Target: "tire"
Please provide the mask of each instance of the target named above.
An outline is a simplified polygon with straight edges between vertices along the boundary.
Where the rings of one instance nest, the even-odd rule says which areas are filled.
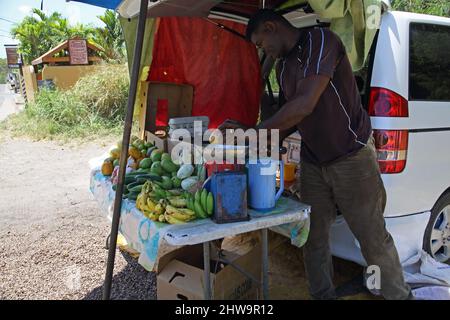
[[[423,249],[428,253],[436,260],[440,262],[450,264],[450,193],[447,193],[439,199],[431,211],[430,219],[424,234]]]

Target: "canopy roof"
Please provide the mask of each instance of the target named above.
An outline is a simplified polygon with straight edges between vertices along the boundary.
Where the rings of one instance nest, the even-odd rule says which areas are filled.
[[[264,5],[267,8],[297,7],[299,5],[307,3],[307,0],[267,0],[263,1],[259,0],[228,0],[224,1],[218,0],[157,0],[149,3],[148,17],[165,16],[207,16],[211,13],[220,13],[231,14],[246,18],[248,18],[260,8]],[[140,0],[70,0],[89,4],[110,9],[114,9],[118,11],[122,17],[129,18],[138,15]]]

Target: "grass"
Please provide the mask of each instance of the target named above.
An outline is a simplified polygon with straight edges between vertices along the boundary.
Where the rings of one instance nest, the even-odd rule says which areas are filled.
[[[28,103],[23,112],[10,117],[1,125],[2,129],[10,132],[13,136],[28,137],[35,140],[65,140],[95,138],[107,135],[119,136],[123,130],[125,110],[127,104],[129,85],[128,70],[126,66],[109,65],[103,67],[99,70],[80,79],[74,87],[65,91],[57,90],[53,91],[47,90],[41,90],[37,96],[34,103]]]

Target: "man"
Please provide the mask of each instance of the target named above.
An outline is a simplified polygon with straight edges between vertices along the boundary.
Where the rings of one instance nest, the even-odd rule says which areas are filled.
[[[391,236],[386,230],[383,216],[386,196],[377,161],[369,115],[362,108],[360,97],[344,45],[334,33],[324,28],[297,29],[281,16],[271,10],[263,9],[249,20],[246,37],[273,59],[279,59],[276,70],[278,82],[286,102],[276,114],[258,125],[256,129],[277,129],[286,134],[298,130],[302,136],[300,193],[303,202],[312,206],[309,238],[304,248],[305,267],[309,283],[311,296],[316,299],[335,299],[336,295],[332,280],[333,274],[332,260],[329,245],[330,228],[336,217],[337,208],[341,212],[361,246],[362,253],[368,265],[379,266],[381,273],[381,292],[386,299],[412,299],[410,288],[404,281],[398,255]],[[226,121],[220,129],[241,127],[235,121]]]

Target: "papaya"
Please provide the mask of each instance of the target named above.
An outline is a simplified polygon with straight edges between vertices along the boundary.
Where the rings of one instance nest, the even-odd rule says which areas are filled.
[[[178,169],[179,167],[173,163],[170,159],[166,159],[166,158],[161,160],[161,164],[164,170],[170,173],[178,171]]]
[[[161,150],[157,149],[155,150],[153,150],[153,151],[150,157],[151,157],[152,162],[161,161],[162,154],[163,152]]]
[[[115,148],[111,150],[110,153],[111,157],[115,159],[119,159],[120,158],[121,150],[119,148]]]
[[[156,174],[160,176],[164,174],[163,169],[160,161],[154,161],[152,165],[151,166],[151,172]]]
[[[171,160],[171,156],[167,153],[163,153],[161,156],[161,161],[165,159],[172,161]]]
[[[147,169],[151,167],[152,163],[151,159],[149,158],[145,158],[141,160],[139,164],[139,167],[143,169]]]
[[[112,173],[114,169],[113,164],[113,162],[109,161],[104,161],[101,168],[101,171],[104,176],[110,176]]]
[[[129,148],[129,152],[128,152],[130,156],[131,156],[135,159],[138,159],[142,157],[142,155],[138,148],[132,146],[132,147]]]

